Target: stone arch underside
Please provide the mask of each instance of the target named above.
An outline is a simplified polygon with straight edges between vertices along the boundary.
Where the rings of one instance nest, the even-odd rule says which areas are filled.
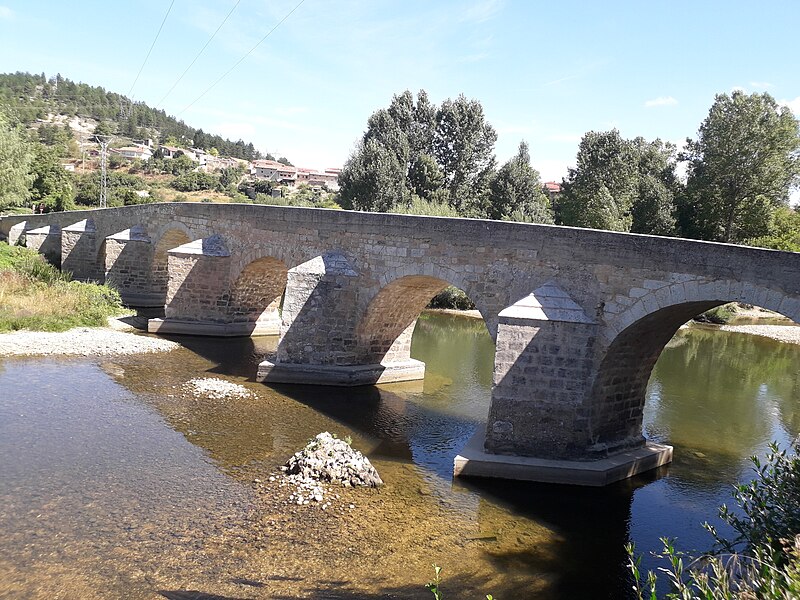
[[[276,258],[270,257],[264,257],[255,260],[246,265],[232,286],[229,304],[229,315],[233,321],[245,321],[276,320],[286,286],[288,273],[288,269],[284,262]]]
[[[413,332],[418,317],[434,296],[451,284],[436,277],[424,275],[408,275],[394,280],[381,289],[370,302],[357,330],[357,339],[367,362],[382,363],[400,362],[409,359]]]
[[[646,389],[653,369],[663,349],[682,325],[701,313],[729,302],[740,302],[759,306],[780,313],[797,322],[800,318],[800,298],[776,290],[730,281],[716,281],[706,283],[688,282],[666,285],[647,294],[609,324],[607,334],[618,328],[623,327],[610,341],[600,363],[591,391],[591,437],[598,450],[632,446],[643,443],[642,424]]]
[[[168,256],[169,250],[179,247],[192,241],[189,235],[184,227],[173,226],[165,230],[154,247],[151,274],[151,282],[152,290],[154,294],[162,295],[166,299],[169,281]]]
[[[590,420],[592,442],[601,448],[605,446],[612,450],[616,447],[634,446],[643,442],[642,427],[645,393],[651,373],[663,349],[682,325],[699,314],[725,303],[717,301],[702,301],[682,304],[658,310],[646,316],[628,327],[616,337],[606,352],[592,389],[593,416]]]

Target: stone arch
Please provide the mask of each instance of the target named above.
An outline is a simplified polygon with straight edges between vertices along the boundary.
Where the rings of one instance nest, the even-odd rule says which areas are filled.
[[[368,363],[388,363],[408,360],[410,356],[411,339],[418,316],[436,294],[452,284],[448,280],[431,275],[404,275],[387,283],[373,296],[357,326],[357,336],[358,344]],[[481,307],[473,300],[480,311]]]
[[[192,237],[190,232],[186,226],[181,223],[172,223],[162,228],[154,243],[152,264],[151,269],[151,284],[153,293],[164,296],[166,298],[169,280],[168,261],[168,251],[179,246],[183,245],[192,241]]]
[[[635,288],[632,295],[639,298],[626,309],[607,320],[602,345],[605,349],[592,387],[591,398],[592,403],[591,436],[598,448],[634,446],[642,442],[642,423],[646,388],[656,361],[669,341],[683,324],[704,311],[734,301],[760,306],[782,314],[800,323],[800,298],[777,290],[729,280],[708,281],[692,279],[678,282],[648,282],[648,288]]]
[[[267,256],[253,260],[243,267],[234,280],[231,290],[229,304],[229,314],[233,321],[247,321],[276,320],[286,286],[288,274],[288,269],[285,263],[278,258]]]

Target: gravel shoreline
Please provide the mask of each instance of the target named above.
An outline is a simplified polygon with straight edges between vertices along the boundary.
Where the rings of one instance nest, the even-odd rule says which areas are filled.
[[[774,340],[787,343],[800,344],[800,327],[789,325],[722,325],[719,329],[724,331],[754,335],[770,338]]]
[[[170,351],[179,347],[177,343],[167,340],[139,335],[133,333],[105,328],[76,328],[65,332],[46,332],[22,331],[0,334],[0,356],[33,356],[66,355],[87,356],[94,355],[109,356]]]
[[[109,328],[78,328],[63,332],[45,332],[23,331],[0,334],[0,356],[33,356],[66,355],[87,356],[96,355],[105,356],[124,355],[140,353],[167,352],[180,347],[177,343],[163,339],[134,334],[129,331],[121,331]],[[800,344],[800,326],[784,325],[767,325],[750,324],[746,325],[723,325],[718,328],[723,331],[761,336],[785,343]]]

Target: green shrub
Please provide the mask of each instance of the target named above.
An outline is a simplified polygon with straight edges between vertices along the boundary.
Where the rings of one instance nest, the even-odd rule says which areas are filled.
[[[448,204],[438,202],[434,200],[429,201],[417,196],[412,196],[410,204],[406,205],[398,205],[390,209],[390,213],[430,216],[453,217],[459,217],[463,216],[458,211]]]
[[[118,292],[108,286],[72,281],[69,273],[62,272],[49,264],[32,250],[20,247],[12,247],[5,243],[0,243],[0,299],[0,332],[23,329],[50,331],[62,331],[79,326],[106,326],[107,317],[124,313]]]
[[[219,182],[219,178],[212,174],[196,171],[192,171],[183,174],[175,178],[172,182],[172,187],[180,191],[185,192],[208,190],[215,189]]]
[[[440,309],[467,310],[474,310],[476,307],[469,297],[461,289],[451,286],[449,286],[435,296],[428,305],[427,308]]]
[[[726,324],[735,316],[736,312],[734,303],[729,303],[709,310],[694,318],[695,321],[699,322],[717,324]]]
[[[773,443],[764,464],[756,457],[751,457],[756,475],[751,482],[737,485],[734,494],[737,510],[731,510],[724,504],[718,514],[737,534],[732,540],[721,537],[714,527],[706,523],[705,527],[715,538],[715,547],[712,554],[693,560],[686,554],[676,550],[671,540],[662,537],[663,553],[659,556],[669,562],[669,568],[658,568],[666,577],[672,590],[665,598],[686,600],[766,599],[787,600],[800,597],[800,458],[797,454],[800,446],[795,440],[790,454]],[[639,599],[657,600],[658,575],[649,571],[645,583],[641,582],[640,559],[635,557],[634,545],[628,544],[629,565],[635,580],[634,589]]]

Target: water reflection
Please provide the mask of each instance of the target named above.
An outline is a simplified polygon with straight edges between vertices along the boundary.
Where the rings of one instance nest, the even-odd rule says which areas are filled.
[[[425,382],[355,389],[259,385],[252,380],[258,361],[274,350],[275,338],[216,340],[176,337],[186,348],[169,354],[93,360],[28,359],[0,361],[0,531],[0,595],[55,596],[66,582],[81,596],[150,597],[157,590],[177,599],[188,589],[230,597],[426,598],[431,562],[445,566],[445,589],[451,597],[501,597],[572,598],[623,598],[631,596],[623,544],[631,538],[645,555],[645,568],[656,567],[646,552],[659,549],[658,536],[678,537],[683,548],[706,548],[711,543],[699,523],[714,516],[717,505],[729,500],[731,484],[747,474],[747,456],[762,451],[770,439],[788,440],[800,431],[800,348],[745,335],[694,328],[680,332],[657,363],[648,390],[645,423],[646,435],[675,445],[675,462],[669,467],[600,490],[499,481],[451,481],[452,458],[487,415],[494,347],[482,321],[438,314],[420,318],[411,353],[429,365]],[[353,492],[354,511],[294,514],[273,498],[275,490],[254,486],[314,434],[324,430],[352,436],[357,447],[369,453],[387,484],[382,490]],[[217,376],[247,386],[253,396],[242,400],[217,400],[189,395],[182,384],[197,376]]]

